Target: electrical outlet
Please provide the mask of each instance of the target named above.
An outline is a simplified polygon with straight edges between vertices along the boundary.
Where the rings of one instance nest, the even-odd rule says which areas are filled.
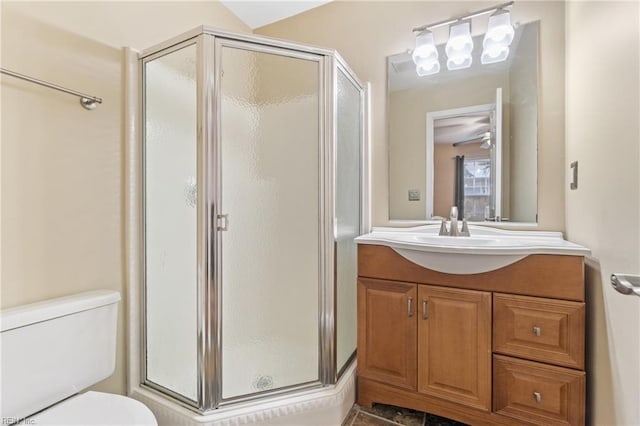
[[[420,201],[420,191],[416,189],[412,189],[408,191],[408,200],[411,201]]]

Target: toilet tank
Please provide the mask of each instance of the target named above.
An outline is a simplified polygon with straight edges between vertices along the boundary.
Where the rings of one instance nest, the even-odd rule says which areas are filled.
[[[28,416],[62,400],[110,376],[115,370],[117,313],[120,294],[115,291],[100,290],[87,292],[7,309],[0,311],[0,363],[0,418],[17,420]]]

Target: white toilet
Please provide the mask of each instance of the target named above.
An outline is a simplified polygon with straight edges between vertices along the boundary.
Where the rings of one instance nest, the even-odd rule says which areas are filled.
[[[110,376],[115,370],[117,315],[120,293],[113,291],[93,291],[3,310],[0,315],[1,370],[0,416],[2,424],[67,425],[119,425],[158,425],[152,412],[140,402],[124,396],[92,391],[78,393],[90,386]]]

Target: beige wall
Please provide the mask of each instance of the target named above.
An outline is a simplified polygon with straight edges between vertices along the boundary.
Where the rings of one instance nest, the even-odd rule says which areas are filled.
[[[82,291],[103,288],[119,290],[125,300],[120,308],[118,350],[116,373],[97,387],[102,390],[125,393],[125,316],[126,308],[124,240],[123,154],[125,150],[123,119],[123,46],[143,49],[203,24],[244,32],[251,31],[218,2],[1,2],[2,46],[1,66],[104,98],[104,103],[91,112],[82,109],[74,97],[2,76],[2,177],[2,260],[1,286],[2,308]]]
[[[389,218],[388,201],[388,167],[386,99],[386,57],[412,47],[414,42],[411,28],[427,23],[444,19],[495,4],[495,2],[446,2],[418,1],[414,2],[396,1],[336,1],[282,21],[257,29],[255,33],[336,48],[362,80],[371,82],[371,114],[372,144],[371,148],[372,180],[372,221],[374,225],[386,224]],[[541,60],[540,74],[541,86],[539,107],[541,112],[539,125],[538,206],[540,229],[564,230],[564,191],[560,183],[564,178],[564,2],[518,1],[512,10],[513,21],[528,22],[541,19],[540,36]]]
[[[215,0],[191,1],[33,1],[6,1],[2,0],[2,11],[17,13],[63,31],[102,43],[118,49],[125,46],[140,50],[147,48],[201,25],[206,25],[234,31],[251,33],[251,30],[220,2]],[[6,21],[12,27],[10,20],[3,18],[3,28]]]
[[[564,166],[568,172],[570,161],[579,161],[579,181],[577,190],[567,190],[566,201],[567,238],[590,248],[593,252],[586,271],[588,295],[588,383],[591,425],[640,425],[640,297],[624,296],[614,291],[609,283],[609,275],[614,272],[640,274],[640,131],[639,126],[640,100],[640,7],[638,2],[568,2],[567,7],[567,158]],[[569,177],[568,173],[564,186],[568,187]]]

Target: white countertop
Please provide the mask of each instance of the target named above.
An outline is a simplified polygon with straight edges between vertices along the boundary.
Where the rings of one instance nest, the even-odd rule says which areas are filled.
[[[563,239],[561,232],[535,231],[512,231],[473,225],[469,225],[470,237],[438,236],[440,225],[425,225],[411,228],[398,228],[376,227],[369,233],[358,237],[354,240],[359,244],[368,244],[388,246],[407,259],[424,267],[445,273],[468,274],[486,272],[506,266],[532,254],[544,254],[586,256],[590,254],[590,249]]]

